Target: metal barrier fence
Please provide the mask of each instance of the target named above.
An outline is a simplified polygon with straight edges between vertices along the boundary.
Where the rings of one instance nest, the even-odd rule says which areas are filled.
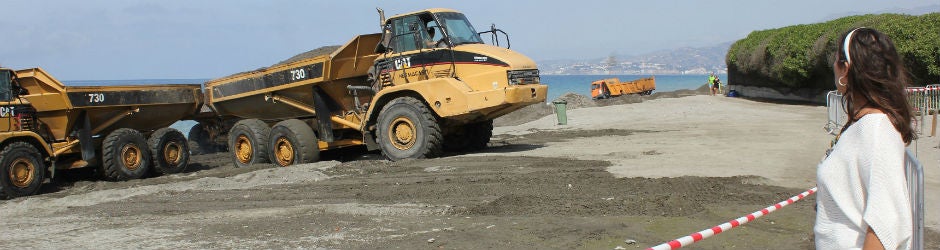
[[[912,239],[912,249],[924,249],[924,216],[925,212],[924,183],[923,168],[912,152],[908,149],[906,151],[905,164],[905,173],[906,173],[912,209],[913,230]]]
[[[940,84],[935,84],[933,85],[929,85],[925,87],[910,87],[906,89],[908,100],[914,111],[917,119],[913,125],[914,131],[922,135],[924,134],[924,130],[927,126],[927,116],[931,114],[936,114],[940,108]]]
[[[837,135],[841,130],[843,126],[847,120],[847,114],[844,108],[842,95],[841,95],[836,91],[831,91],[827,93],[827,100],[828,122],[825,127],[828,133],[832,135]]]
[[[940,84],[936,84],[923,87],[910,87],[906,89],[908,100],[914,111],[916,120],[912,123],[914,131],[921,135],[924,134],[924,130],[927,126],[927,115],[934,114],[940,112]],[[837,91],[829,91],[827,95],[828,122],[825,127],[828,133],[834,135],[838,134],[842,127],[848,119],[844,109],[843,98]]]
[[[933,85],[929,85],[925,87],[909,87],[906,89],[909,102],[916,112],[926,112],[928,113],[940,110],[940,84],[935,84]]]

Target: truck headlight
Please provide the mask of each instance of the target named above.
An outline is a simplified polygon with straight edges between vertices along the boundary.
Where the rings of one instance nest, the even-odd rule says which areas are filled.
[[[539,71],[536,68],[531,70],[511,70],[507,71],[507,78],[510,85],[538,84],[540,83]]]

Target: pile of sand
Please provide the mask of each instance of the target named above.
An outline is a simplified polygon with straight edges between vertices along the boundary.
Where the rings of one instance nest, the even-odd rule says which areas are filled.
[[[299,61],[306,59],[329,54],[333,53],[341,47],[340,45],[330,45],[321,47],[308,51],[295,55],[289,58],[267,67],[263,67],[253,70],[236,73],[222,78],[225,78],[246,73],[257,72],[265,70],[269,68]]]
[[[269,67],[272,67],[280,65],[287,64],[298,61],[323,55],[331,54],[337,50],[342,46],[338,45],[331,45],[329,46],[325,46],[305,52],[299,54],[277,63]]]

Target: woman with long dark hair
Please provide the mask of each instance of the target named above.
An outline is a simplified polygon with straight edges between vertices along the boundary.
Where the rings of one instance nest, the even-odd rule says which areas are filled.
[[[815,241],[817,249],[910,249],[913,226],[911,216],[911,203],[904,170],[905,147],[916,137],[912,128],[912,109],[906,98],[905,89],[909,84],[909,74],[891,39],[886,35],[871,28],[856,28],[843,35],[833,66],[836,88],[843,96],[848,119],[829,155],[817,168],[818,193],[815,229]]]

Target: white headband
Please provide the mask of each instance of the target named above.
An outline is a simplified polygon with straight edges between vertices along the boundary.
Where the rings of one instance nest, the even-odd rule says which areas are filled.
[[[844,41],[843,50],[844,53],[848,64],[851,64],[850,48],[849,44],[856,31],[865,27],[860,27],[855,29],[854,29],[850,32],[849,32]]]

